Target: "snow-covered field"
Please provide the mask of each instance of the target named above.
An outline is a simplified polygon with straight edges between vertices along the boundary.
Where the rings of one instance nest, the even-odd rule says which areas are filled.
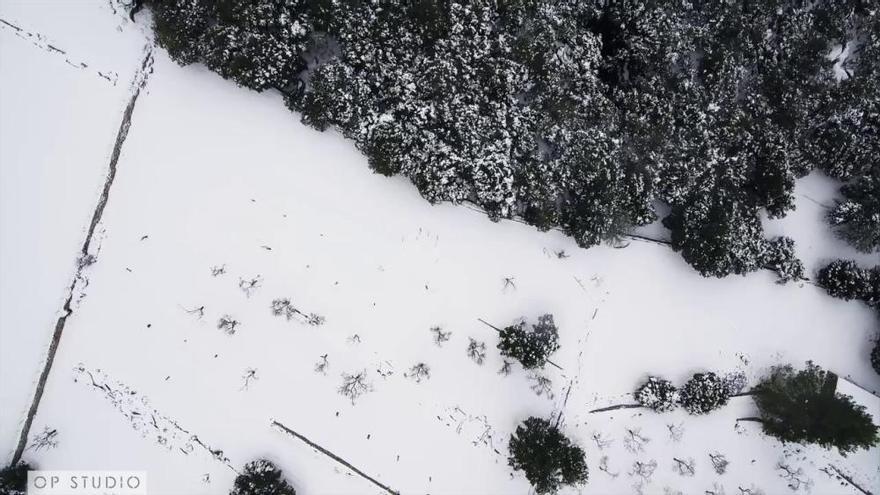
[[[382,493],[381,489],[274,426],[273,420],[309,438],[400,493],[528,493],[529,483],[506,465],[506,441],[519,422],[529,416],[562,417],[562,429],[586,449],[591,475],[582,493],[632,493],[640,482],[645,493],[738,493],[756,486],[767,492],[857,493],[852,486],[828,475],[838,469],[866,489],[880,491],[879,449],[842,457],[835,452],[783,444],[762,435],[756,423],[735,420],[756,414],[750,397],[735,398],[721,411],[698,418],[679,412],[660,415],[633,408],[592,414],[592,409],[633,401],[629,393],[651,372],[682,384],[694,371],[743,371],[754,381],[775,364],[813,361],[870,390],[880,390],[880,380],[868,363],[873,317],[862,305],[832,299],[811,284],[776,285],[768,272],[720,280],[702,278],[665,246],[633,240],[626,248],[579,249],[559,232],[542,233],[514,221],[494,223],[466,206],[428,205],[408,182],[372,174],[355,147],[333,132],[319,133],[301,125],[276,94],[244,91],[199,67],[180,68],[155,48],[152,72],[135,108],[106,208],[90,249],[98,261],[85,269],[32,430],[57,429],[57,447],[27,450],[24,457],[44,469],[127,469],[148,471],[150,493],[226,493],[239,467],[258,456],[273,459],[300,493]],[[0,1],[0,19],[41,34],[69,57],[25,40],[8,26],[0,26],[0,165],[2,172],[2,306],[0,310],[0,442],[5,456],[12,453],[103,182],[132,81],[144,58],[146,15],[134,26],[105,2],[14,3]],[[510,376],[501,376],[496,333],[477,318],[499,325],[552,312],[560,329],[560,349],[545,374],[552,388],[537,396],[530,375],[515,366]],[[857,256],[828,234],[819,204],[833,202],[834,183],[815,174],[798,185],[798,210],[782,221],[767,222],[767,231],[792,235],[809,270],[827,258]],[[364,370],[373,389],[353,403],[338,393],[342,376]],[[272,315],[271,302],[288,297],[297,309],[326,318],[320,326]],[[470,337],[486,344],[486,361],[480,366],[465,354]],[[880,398],[846,384],[873,413],[880,422]],[[725,475],[715,473],[709,454],[722,453],[730,463]],[[430,366],[430,377],[419,382],[407,374],[417,362]],[[693,477],[674,472],[675,459],[696,461]],[[649,481],[635,474],[634,463],[657,464]],[[226,316],[239,322],[232,336],[217,327]],[[452,332],[449,340],[436,346],[430,328]],[[92,70],[92,66],[117,73],[115,85]],[[799,473],[800,487],[779,465]],[[323,373],[315,370],[325,354],[329,363]]]

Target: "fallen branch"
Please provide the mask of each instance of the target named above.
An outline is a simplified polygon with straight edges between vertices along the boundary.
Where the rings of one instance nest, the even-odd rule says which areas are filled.
[[[272,420],[271,425],[302,441],[316,450],[348,468],[360,476],[393,495],[400,495],[398,492],[376,480],[355,467],[351,464],[328,450],[313,442],[307,438],[276,421]]]
[[[640,404],[617,404],[619,405],[614,405],[602,408],[591,410],[587,413],[596,413],[609,411],[623,409],[629,409],[640,408],[645,407]]]
[[[763,423],[763,419],[762,419],[758,417],[744,417],[742,418],[738,418],[737,417],[736,422],[754,422]]]
[[[874,495],[870,491],[865,489],[859,485],[849,476],[845,474],[838,468],[832,464],[829,464],[829,466],[837,475],[848,483],[863,494],[866,495]]]

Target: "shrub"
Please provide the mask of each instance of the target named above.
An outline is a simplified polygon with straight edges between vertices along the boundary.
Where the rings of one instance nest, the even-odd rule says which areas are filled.
[[[0,472],[0,494],[9,495],[25,495],[27,488],[27,471],[35,469],[26,462],[19,462],[18,464],[4,467]]]
[[[729,399],[728,388],[724,380],[711,371],[704,373],[696,373],[684,386],[681,391],[681,405],[691,414],[704,414],[726,405]]]
[[[509,442],[509,465],[515,470],[522,470],[538,494],[554,493],[563,486],[583,484],[588,480],[588,471],[584,451],[561,433],[556,426],[551,425],[549,421],[540,418],[530,417],[517,427]]]
[[[871,416],[865,411],[865,407],[854,403],[851,397],[836,392],[837,377],[808,361],[806,369],[797,372],[789,365],[774,368],[769,376],[756,387],[755,401],[760,411],[764,432],[784,442],[815,443],[825,448],[836,447],[843,455],[861,448],[869,449],[878,442],[878,427],[873,424]]]
[[[527,369],[543,367],[548,360],[549,355],[556,351],[559,347],[558,342],[558,331],[550,314],[539,316],[537,324],[533,325],[531,331],[526,330],[526,322],[521,322],[504,328],[499,334],[500,340],[497,346],[503,356],[516,359]]]
[[[272,462],[265,459],[259,459],[246,464],[242,472],[235,480],[233,489],[230,491],[230,495],[295,495],[296,493],[293,487],[282,477],[282,472]]]
[[[647,381],[638,388],[635,393],[636,401],[643,406],[651,409],[657,412],[665,412],[670,411],[678,405],[680,398],[680,394],[677,388],[669,381],[658,377],[650,376]]]

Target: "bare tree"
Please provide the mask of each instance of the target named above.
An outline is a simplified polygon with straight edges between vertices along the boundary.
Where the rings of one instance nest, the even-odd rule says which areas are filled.
[[[228,315],[223,315],[218,322],[217,328],[222,330],[228,335],[234,335],[236,331],[236,327],[240,325],[240,322],[234,319]]]
[[[624,445],[627,450],[632,453],[638,453],[644,451],[644,446],[651,441],[649,438],[642,435],[640,428],[627,428],[625,431],[626,433],[624,437]]]
[[[42,432],[35,436],[29,448],[35,451],[38,451],[42,449],[49,449],[57,447],[58,443],[57,436],[58,438],[58,433],[57,429],[45,426]]]
[[[319,326],[325,322],[324,317],[314,313],[306,313],[298,309],[292,304],[290,299],[286,298],[281,298],[272,300],[271,309],[274,316],[283,316],[289,321],[295,319],[299,320],[313,326]]]
[[[210,268],[212,277],[216,277],[222,275],[226,273],[226,266],[224,263],[223,265],[216,266],[218,265],[213,266]]]
[[[342,373],[343,382],[338,390],[340,394],[350,399],[353,405],[358,398],[372,390],[372,386],[367,380],[367,373],[365,369],[354,374]]]
[[[721,475],[725,474],[728,466],[729,462],[724,455],[718,452],[714,452],[709,454],[710,459],[714,469],[717,474]]]
[[[668,430],[670,438],[673,442],[679,442],[683,437],[684,431],[683,422],[678,424],[667,424],[666,426]]]
[[[329,366],[328,355],[329,354],[325,354],[319,357],[322,359],[316,363],[314,367],[315,372],[326,375],[326,371]]]
[[[450,339],[452,332],[444,332],[440,326],[434,326],[428,330],[434,334],[434,342],[438,347],[442,347],[442,344]]]
[[[637,492],[641,493],[645,485],[651,482],[651,479],[657,467],[657,462],[653,459],[647,462],[635,461],[628,475],[636,479],[634,486]]]
[[[503,363],[498,373],[505,376],[509,375],[511,372],[513,362],[506,360],[508,359],[503,359]]]
[[[503,280],[504,285],[503,286],[502,291],[505,292],[512,287],[514,291],[515,290],[517,289],[515,282],[514,283],[515,279],[514,277],[504,277]]]
[[[469,343],[467,349],[467,354],[469,358],[470,358],[479,365],[482,365],[485,359],[486,355],[486,343],[477,341],[474,339],[469,337]]]
[[[601,451],[613,444],[613,440],[607,438],[600,432],[596,432],[594,431],[591,436],[591,437],[596,444],[597,448]]]
[[[617,478],[619,476],[619,472],[614,472],[610,471],[608,464],[609,459],[607,455],[600,457],[599,466],[599,470],[605,473],[613,479]]]
[[[205,307],[204,305],[197,307],[192,308],[194,309],[189,309],[183,308],[186,313],[190,315],[196,315],[198,319],[200,319],[204,317],[205,311]]]
[[[673,466],[673,471],[682,476],[693,477],[695,474],[695,460],[692,458],[685,459],[673,458],[674,463]]]
[[[739,491],[740,495],[764,495],[764,491],[754,485],[749,486],[751,487],[745,488],[741,487],[737,487]]]
[[[410,368],[409,372],[403,375],[414,380],[419,383],[424,379],[430,379],[430,368],[424,363],[420,362]]]
[[[528,378],[532,381],[531,388],[537,396],[546,395],[547,398],[552,400],[554,396],[552,389],[552,381],[545,376],[533,372]]]
[[[795,468],[788,464],[781,461],[777,465],[777,470],[780,471],[779,475],[784,479],[792,490],[797,491],[802,488],[808,491],[812,486],[813,482],[805,474],[802,468]]]
[[[249,297],[261,286],[263,278],[259,274],[254,277],[250,279],[245,279],[239,278],[239,288]]]
[[[713,482],[712,488],[704,491],[704,495],[725,495],[725,491],[723,486],[717,482]]]
[[[247,368],[244,373],[242,377],[243,383],[241,390],[246,390],[249,388],[251,380],[259,380],[256,374],[257,370],[253,368]]]

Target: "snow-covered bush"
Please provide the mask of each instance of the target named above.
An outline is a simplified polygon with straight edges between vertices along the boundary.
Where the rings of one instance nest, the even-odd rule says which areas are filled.
[[[637,402],[641,405],[649,408],[657,412],[665,412],[670,411],[677,407],[680,399],[680,394],[678,390],[670,381],[654,376],[650,376],[647,381],[638,388],[634,395]]]
[[[726,374],[723,379],[727,395],[732,396],[740,393],[744,391],[746,386],[748,383],[748,379],[744,373],[740,371],[732,372]]]
[[[272,462],[265,459],[259,459],[246,464],[240,475],[236,477],[233,488],[230,492],[230,495],[295,495],[296,493],[293,487],[285,480],[281,471]]]
[[[726,405],[729,399],[728,387],[724,380],[711,371],[704,373],[696,373],[692,377],[681,389],[681,405],[691,414],[704,414]]]
[[[539,317],[537,323],[532,326],[531,331],[527,330],[525,321],[520,321],[501,330],[499,334],[500,340],[497,346],[503,356],[517,359],[525,369],[541,368],[547,362],[549,355],[558,350],[558,331],[553,320],[553,316],[548,313]]]
[[[763,255],[764,267],[774,270],[777,274],[779,278],[778,283],[784,283],[790,281],[803,279],[805,270],[803,264],[796,256],[794,250],[794,242],[791,238],[785,237],[781,237],[767,242],[765,251]]]
[[[588,479],[588,469],[583,450],[560,432],[558,428],[545,419],[530,417],[520,424],[511,436],[508,444],[509,450],[508,464],[515,470],[522,470],[538,494],[554,493],[563,487],[584,484]]]

